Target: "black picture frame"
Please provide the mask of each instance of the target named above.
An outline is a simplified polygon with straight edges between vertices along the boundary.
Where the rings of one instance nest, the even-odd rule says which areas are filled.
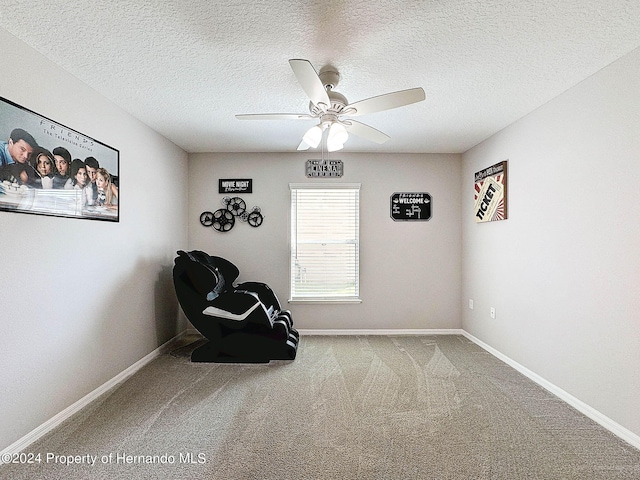
[[[4,98],[0,96],[0,211],[117,222],[120,218],[119,150]],[[95,171],[100,180],[94,183],[88,174]],[[60,159],[68,157],[66,175],[61,175],[65,163]],[[83,170],[87,178],[82,185]],[[56,163],[55,151],[60,155]],[[36,145],[29,145],[35,140]],[[68,151],[68,155],[60,147]]]

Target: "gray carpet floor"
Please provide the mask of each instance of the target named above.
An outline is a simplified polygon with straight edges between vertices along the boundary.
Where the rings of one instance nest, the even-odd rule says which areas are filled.
[[[509,479],[640,479],[640,452],[589,419],[462,336],[303,336],[295,362],[276,361],[262,365],[216,364],[191,364],[188,355],[198,343],[197,337],[188,338],[29,447],[28,452],[40,456],[40,463],[0,466],[0,479],[190,479],[226,480],[239,479]]]

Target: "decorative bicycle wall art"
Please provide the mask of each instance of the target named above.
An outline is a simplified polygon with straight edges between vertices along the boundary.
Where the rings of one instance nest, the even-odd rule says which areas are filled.
[[[259,227],[263,222],[264,217],[261,213],[260,207],[255,206],[248,212],[245,201],[239,197],[225,197],[221,200],[224,207],[214,211],[204,211],[200,216],[200,223],[206,227],[211,227],[217,231],[224,233],[230,231],[234,226],[237,218],[253,227]]]

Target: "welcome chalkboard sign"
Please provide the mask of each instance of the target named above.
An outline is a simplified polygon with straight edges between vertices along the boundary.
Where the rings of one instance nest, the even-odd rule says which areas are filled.
[[[390,200],[391,212],[391,218],[395,221],[427,221],[431,218],[432,212],[432,203],[431,194],[424,192],[397,192],[392,195]]]

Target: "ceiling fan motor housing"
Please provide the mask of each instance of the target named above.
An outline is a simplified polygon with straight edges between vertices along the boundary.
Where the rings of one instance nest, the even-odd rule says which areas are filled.
[[[337,115],[341,113],[344,107],[348,105],[348,101],[346,97],[340,93],[328,89],[327,94],[331,103],[325,110],[324,105],[315,105],[311,101],[308,108],[313,115],[321,117],[324,114],[332,114]]]
[[[338,84],[340,79],[340,75],[336,68],[330,65],[328,65],[321,68],[318,76],[324,86],[326,90],[333,90]]]

